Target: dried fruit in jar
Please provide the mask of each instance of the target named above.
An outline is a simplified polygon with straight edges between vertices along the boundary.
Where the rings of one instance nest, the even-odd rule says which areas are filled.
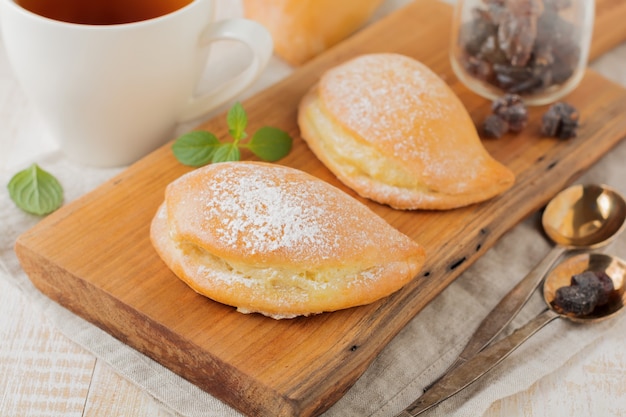
[[[500,15],[498,29],[498,44],[512,65],[516,67],[525,66],[531,58],[537,35],[537,22],[539,17],[543,11],[543,0],[506,0],[504,9],[500,11]]]
[[[523,95],[535,93],[565,83],[574,73],[579,61],[581,52],[579,45],[580,34],[575,25],[563,17],[572,6],[571,0],[483,0],[483,6],[472,9],[472,19],[463,25],[460,31],[461,64],[467,72],[477,79],[492,85],[506,92]]]

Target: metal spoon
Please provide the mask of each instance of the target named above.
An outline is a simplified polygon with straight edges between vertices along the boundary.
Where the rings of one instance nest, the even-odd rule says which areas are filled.
[[[508,336],[489,346],[462,365],[443,377],[435,387],[425,393],[396,417],[414,417],[429,409],[465,388],[499,363],[530,337],[550,322],[559,317],[563,317],[574,321],[583,323],[594,322],[608,318],[620,311],[626,302],[626,293],[624,289],[626,282],[626,263],[618,258],[599,253],[580,254],[567,259],[556,267],[547,277],[544,284],[544,298],[549,307],[528,323]],[[570,285],[572,276],[585,271],[604,271],[613,281],[614,290],[610,294],[608,304],[597,307],[589,315],[578,315],[560,311],[554,302],[556,292],[558,288]]]
[[[618,192],[608,186],[591,184],[593,185],[574,185],[558,193],[547,205],[542,216],[542,225],[549,238],[556,244],[550,251],[499,303],[485,318],[456,360],[441,376],[423,390],[426,391],[433,387],[442,376],[464,363],[488,345],[511,321],[526,303],[547,272],[565,252],[595,249],[607,245],[623,230],[626,219],[626,201]]]

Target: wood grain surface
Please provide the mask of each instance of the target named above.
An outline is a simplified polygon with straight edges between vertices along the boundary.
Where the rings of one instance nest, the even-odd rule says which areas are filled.
[[[626,91],[589,70],[579,88],[566,99],[579,108],[583,121],[578,138],[567,141],[539,137],[538,128],[543,108],[530,109],[531,124],[522,134],[483,142],[492,155],[516,172],[517,184],[504,195],[485,203],[446,212],[398,211],[360,199],[388,222],[425,246],[429,258],[422,273],[411,283],[392,296],[371,305],[313,317],[278,321],[255,315],[243,315],[194,293],[165,267],[151,247],[148,236],[149,223],[162,199],[165,185],[189,170],[175,161],[167,144],[92,192],[58,211],[19,238],[15,248],[26,272],[43,293],[246,414],[256,416],[312,416],[321,413],[342,396],[395,334],[419,311],[512,227],[543,205],[554,194],[574,180],[626,135],[626,120],[617,116],[626,113]],[[293,152],[279,163],[302,169],[344,189],[301,141],[295,120],[298,101],[324,70],[360,53],[391,51],[409,55],[424,62],[452,86],[478,124],[490,110],[490,103],[467,91],[453,76],[447,59],[448,31],[451,15],[450,6],[433,0],[420,0],[393,14],[307,64],[288,78],[243,103],[250,120],[249,132],[265,124],[286,129],[295,139]],[[220,116],[200,126],[223,138],[226,134],[225,117]]]
[[[145,417],[176,417],[165,409],[150,395],[119,375],[107,364],[76,344],[71,342],[48,321],[48,317],[38,308],[33,308],[32,301],[6,280],[0,279],[0,303],[3,314],[9,314],[0,323],[1,346],[0,355],[0,385],[2,392],[0,403],[0,415],[16,417],[37,416],[55,416],[74,417],[82,416],[99,417],[122,416]]]

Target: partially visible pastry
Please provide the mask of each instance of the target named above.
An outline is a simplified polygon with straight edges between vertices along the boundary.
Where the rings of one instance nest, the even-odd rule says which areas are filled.
[[[265,26],[273,36],[276,54],[292,65],[301,65],[322,52],[346,38],[362,26],[370,17],[383,0],[243,0],[244,8],[246,17],[257,21]]]
[[[154,247],[167,266],[183,281],[196,291],[218,302],[233,306],[243,313],[258,312],[277,319],[308,315],[367,304],[393,293],[415,277],[421,268],[425,257],[423,248],[411,239],[395,229],[365,206],[342,191],[319,179],[296,169],[261,162],[233,162],[208,165],[186,174],[168,185],[164,201],[152,221],[151,238]]]
[[[514,184],[514,175],[509,169],[491,157],[482,144],[472,120],[462,103],[445,82],[423,64],[409,57],[397,54],[381,53],[360,56],[327,71],[302,99],[299,109],[298,122],[302,136],[316,156],[345,184],[362,196],[398,209],[451,209],[487,200],[505,191]]]

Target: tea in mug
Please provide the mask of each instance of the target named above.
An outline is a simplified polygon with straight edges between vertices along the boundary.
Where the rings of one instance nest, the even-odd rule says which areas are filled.
[[[151,19],[171,13],[191,3],[194,0],[15,0],[18,5],[31,12],[52,19],[72,23],[92,25],[108,25],[130,23]]]

